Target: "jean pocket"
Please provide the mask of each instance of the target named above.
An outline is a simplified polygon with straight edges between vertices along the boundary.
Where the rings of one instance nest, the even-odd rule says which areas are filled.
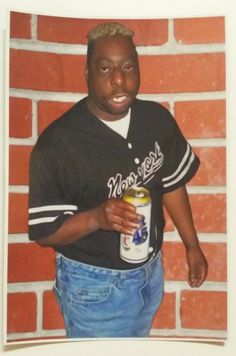
[[[88,287],[78,288],[75,294],[74,292],[72,296],[74,302],[85,303],[101,303],[107,300],[110,295],[111,291],[111,287],[109,286],[99,286],[95,287]]]
[[[78,286],[77,288],[73,287],[71,291],[69,290],[68,289],[69,297],[69,301],[74,304],[92,304],[106,302],[109,297],[111,293],[111,286],[107,285],[103,286],[90,286],[84,287],[86,286],[80,287]]]
[[[89,278],[80,275],[74,276],[70,276],[70,278],[63,278],[67,276],[62,275],[61,278],[58,278],[58,288],[61,293],[62,299],[66,298],[69,302],[74,304],[89,303],[101,303],[107,300],[111,293],[112,289],[112,285],[107,281],[100,281],[99,279]]]
[[[73,304],[94,303],[101,303],[107,300],[110,295],[112,290],[112,286],[111,282],[109,278],[102,277],[96,272],[92,271],[85,270],[79,266],[73,267],[75,266],[68,263],[62,266],[58,266],[57,271],[57,286],[61,294],[63,301],[64,299],[68,302]]]

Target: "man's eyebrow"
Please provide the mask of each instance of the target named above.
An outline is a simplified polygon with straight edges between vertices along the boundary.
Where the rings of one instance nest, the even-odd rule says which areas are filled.
[[[105,61],[112,62],[112,60],[110,58],[106,57],[98,57],[95,61],[95,63],[102,62],[100,61]]]
[[[106,56],[102,57],[97,57],[94,62],[97,63],[101,62],[102,61],[113,62],[113,60],[109,57],[105,57]],[[134,56],[129,56],[126,58],[122,58],[122,61],[136,61],[136,57]]]

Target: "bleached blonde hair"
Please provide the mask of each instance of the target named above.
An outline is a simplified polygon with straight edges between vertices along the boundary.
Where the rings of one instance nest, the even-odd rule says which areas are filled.
[[[120,23],[113,22],[109,22],[107,23],[103,23],[94,28],[88,33],[87,37],[89,41],[93,41],[96,40],[101,37],[108,36],[112,36],[119,35],[126,36],[132,38],[134,35],[134,31],[133,31],[122,24]]]
[[[90,59],[92,55],[95,42],[101,37],[110,36],[120,35],[128,38],[135,49],[135,46],[133,42],[134,31],[133,31],[122,24],[121,23],[113,22],[106,22],[108,23],[103,23],[94,28],[88,32],[87,36],[88,40],[87,51],[87,64],[89,64]]]

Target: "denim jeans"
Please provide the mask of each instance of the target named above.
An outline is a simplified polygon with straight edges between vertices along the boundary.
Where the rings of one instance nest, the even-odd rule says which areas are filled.
[[[161,252],[150,262],[147,262],[144,266],[130,270],[117,270],[109,269],[88,265],[66,258],[61,255],[57,255],[57,274],[54,289],[63,314],[66,328],[67,337],[71,338],[126,337],[146,337],[149,333],[154,315],[161,303],[163,295],[163,274]]]

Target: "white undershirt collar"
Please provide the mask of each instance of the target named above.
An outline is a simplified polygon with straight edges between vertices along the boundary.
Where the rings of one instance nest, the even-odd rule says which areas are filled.
[[[101,121],[114,131],[122,136],[122,137],[127,138],[130,122],[131,110],[129,107],[129,110],[126,116],[120,119],[113,121],[104,120],[100,119]]]

